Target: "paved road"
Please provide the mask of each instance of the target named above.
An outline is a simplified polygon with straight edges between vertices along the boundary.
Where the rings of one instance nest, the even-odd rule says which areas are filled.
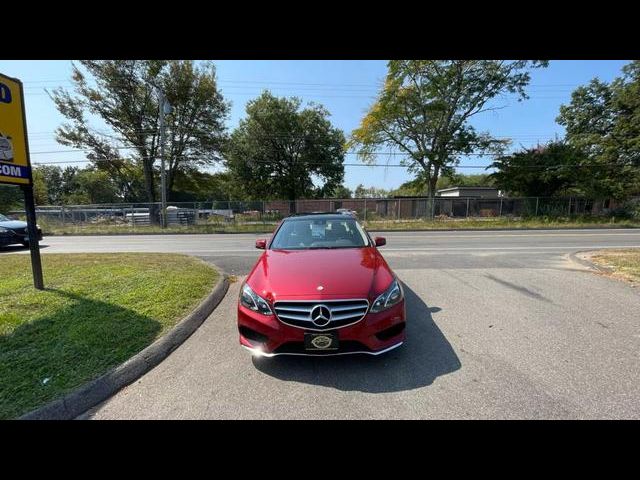
[[[640,247],[640,231],[624,230],[574,231],[387,233],[388,244],[382,251],[407,288],[408,340],[404,346],[381,357],[292,358],[254,359],[237,345],[234,309],[240,282],[259,253],[251,248],[256,235],[212,235],[125,237],[54,237],[45,239],[46,252],[97,251],[176,251],[200,255],[240,277],[218,308],[200,329],[159,366],[83,417],[88,418],[595,418],[640,418],[640,298],[637,288],[592,273],[569,259],[569,252],[606,247]]]
[[[424,266],[432,268],[499,267],[529,267],[544,266],[573,251],[608,247],[640,246],[640,230],[601,230],[494,231],[434,232],[387,232],[378,234],[386,237],[389,243],[381,249],[393,268],[410,268]],[[101,252],[180,252],[204,257],[214,262],[231,274],[247,274],[260,252],[253,247],[255,240],[265,236],[254,234],[213,234],[207,235],[70,236],[46,237],[42,243],[44,253]],[[0,252],[25,254],[29,251],[21,247],[4,247]]]

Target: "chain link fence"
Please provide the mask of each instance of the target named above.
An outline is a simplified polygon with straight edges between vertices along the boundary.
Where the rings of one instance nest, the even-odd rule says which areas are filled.
[[[489,219],[497,217],[519,217],[594,215],[605,214],[614,207],[613,202],[576,198],[546,198],[542,197],[524,198],[485,198],[437,197],[433,199],[413,197],[395,198],[317,199],[251,201],[170,202],[167,211],[167,222],[169,227],[184,227],[199,225],[222,230],[241,227],[248,231],[275,224],[283,218],[295,213],[328,212],[351,212],[369,225],[378,222],[462,219]],[[160,203],[130,203],[124,204],[38,206],[36,210],[39,223],[48,229],[75,227],[86,230],[94,226],[96,230],[109,226],[109,230],[123,230],[160,228]],[[8,212],[14,216],[24,215],[23,211]]]

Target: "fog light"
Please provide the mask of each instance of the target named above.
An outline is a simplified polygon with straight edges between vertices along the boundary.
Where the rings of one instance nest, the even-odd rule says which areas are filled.
[[[398,335],[404,331],[406,325],[405,321],[401,323],[397,324],[390,327],[377,333],[376,332],[376,337],[381,341],[385,341],[390,339]]]
[[[268,342],[268,337],[256,331],[245,326],[240,326],[239,329],[240,334],[248,340],[252,342],[264,344]]]

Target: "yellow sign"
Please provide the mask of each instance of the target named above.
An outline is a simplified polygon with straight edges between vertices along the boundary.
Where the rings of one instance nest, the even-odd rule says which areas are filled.
[[[31,183],[31,170],[28,152],[22,83],[18,80],[0,74],[0,183],[27,185]]]

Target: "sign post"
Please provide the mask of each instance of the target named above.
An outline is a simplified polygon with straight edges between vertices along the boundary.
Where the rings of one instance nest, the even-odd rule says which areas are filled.
[[[20,80],[0,74],[0,183],[20,186],[24,193],[28,235],[34,283],[35,289],[44,289],[39,243],[39,237],[36,224],[35,205],[33,194],[33,181],[29,153],[25,112],[23,84]]]

